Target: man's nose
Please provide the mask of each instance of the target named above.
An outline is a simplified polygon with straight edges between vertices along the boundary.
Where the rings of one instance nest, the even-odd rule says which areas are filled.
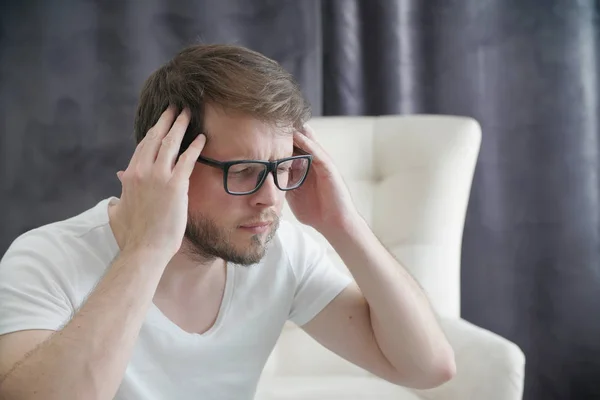
[[[252,198],[255,205],[270,206],[277,204],[278,199],[281,194],[278,188],[275,183],[274,178],[272,173],[268,173],[262,185],[256,193],[254,193]]]

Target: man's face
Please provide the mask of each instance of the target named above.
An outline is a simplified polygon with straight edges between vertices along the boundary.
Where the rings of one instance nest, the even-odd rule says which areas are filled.
[[[272,174],[269,174],[260,189],[253,194],[240,196],[229,195],[223,187],[223,171],[197,162],[190,179],[189,200],[189,214],[186,232],[187,246],[194,254],[204,257],[218,257],[237,264],[250,265],[258,262],[264,255],[267,243],[273,238],[279,223],[279,218],[286,193],[276,187]],[[281,129],[252,118],[206,105],[203,123],[209,139],[201,155],[219,161],[229,161],[245,159],[254,160],[275,160],[291,156],[293,149],[293,137],[291,133],[285,134]]]

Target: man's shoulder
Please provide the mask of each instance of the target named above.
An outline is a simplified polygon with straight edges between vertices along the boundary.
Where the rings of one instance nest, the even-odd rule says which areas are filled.
[[[291,254],[308,246],[311,247],[318,246],[317,242],[310,233],[310,227],[301,225],[301,224],[287,220],[281,220],[277,233],[277,237],[279,244],[286,253]]]
[[[0,267],[8,268],[10,264],[18,264],[23,260],[29,259],[44,263],[63,263],[80,249],[94,245],[94,239],[90,238],[88,234],[109,223],[103,220],[101,208],[109,199],[102,201],[95,206],[67,219],[46,224],[23,233],[13,240],[0,261]]]
[[[282,236],[287,238],[299,240],[307,240],[314,241],[314,237],[313,233],[317,233],[314,229],[308,226],[295,221],[293,221],[286,219],[282,219],[280,222],[279,228],[277,232],[278,236]]]
[[[291,266],[294,270],[305,267],[313,262],[315,258],[319,257],[324,253],[326,248],[319,234],[310,227],[286,220],[281,222],[278,232],[278,241],[282,251],[285,255]]]

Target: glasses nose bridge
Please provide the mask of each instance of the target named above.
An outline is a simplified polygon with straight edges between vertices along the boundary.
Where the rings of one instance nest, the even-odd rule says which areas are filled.
[[[264,185],[268,178],[269,173],[272,173],[273,178],[273,182],[278,190],[281,190],[278,183],[276,173],[277,162],[270,162],[267,164],[262,162],[261,164],[266,167],[262,172],[263,176],[260,176],[254,191],[255,193],[261,191]]]
[[[281,190],[281,188],[279,188],[279,184],[277,180],[277,176],[276,172],[278,163],[278,161],[269,161],[269,162],[266,166],[265,176],[263,177],[262,181],[259,185],[258,189],[260,189],[267,179],[268,178],[268,174],[271,173],[273,177],[274,182],[277,187],[277,188]]]
[[[278,162],[279,161],[269,161],[268,166],[267,164],[267,169],[266,173],[272,173],[274,176],[277,168]]]

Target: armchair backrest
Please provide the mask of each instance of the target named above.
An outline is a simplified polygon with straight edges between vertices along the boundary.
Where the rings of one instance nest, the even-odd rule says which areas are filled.
[[[351,117],[322,117],[312,119],[309,123],[314,130],[319,141],[331,156],[344,177],[359,210],[380,240],[414,276],[427,293],[436,311],[444,317],[460,317],[460,260],[463,229],[472,180],[481,141],[481,130],[479,124],[471,118],[434,115]],[[320,234],[308,227],[304,227],[316,238],[329,247],[331,256],[337,261],[340,268],[345,269],[341,260]],[[284,219],[296,221],[288,206],[284,210]]]

